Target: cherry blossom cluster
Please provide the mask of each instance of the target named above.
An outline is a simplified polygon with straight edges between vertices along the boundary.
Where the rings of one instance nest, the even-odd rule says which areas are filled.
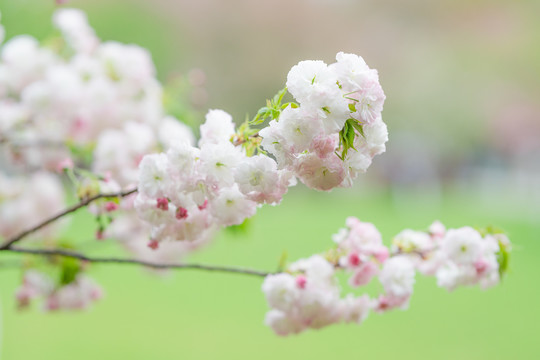
[[[139,46],[123,44],[113,41],[101,42],[88,24],[86,16],[82,11],[73,9],[58,9],[53,16],[54,25],[62,36],[40,44],[35,38],[27,35],[15,36],[2,45],[4,32],[0,26],[0,127],[0,216],[0,235],[3,241],[65,209],[64,190],[69,189],[55,172],[68,174],[79,198],[84,199],[100,193],[112,193],[136,187],[138,179],[138,166],[144,155],[166,150],[175,142],[195,144],[195,137],[190,128],[164,111],[162,86],[156,78],[156,72],[149,53]],[[203,243],[168,244],[157,252],[147,248],[150,226],[139,220],[134,210],[133,196],[120,202],[104,201],[93,204],[90,208],[98,220],[97,239],[113,238],[137,259],[162,262],[175,262]],[[53,224],[31,236],[48,247],[58,245],[59,224]]]
[[[80,198],[100,193],[110,193],[137,186],[138,166],[144,155],[166,150],[175,142],[195,143],[195,136],[189,127],[164,112],[162,88],[158,81],[150,55],[145,49],[112,41],[100,42],[82,10],[58,9],[53,16],[53,23],[63,36],[54,42],[40,45],[37,40],[27,35],[16,36],[2,45],[0,55],[0,139],[5,145],[0,148],[6,175],[2,175],[5,195],[0,203],[0,207],[10,221],[2,221],[3,235],[7,238],[32,223],[61,210],[64,197],[59,180],[52,175],[29,176],[39,179],[26,186],[11,173],[48,170],[59,171],[70,170],[77,166],[77,158],[71,149],[88,150],[92,158],[90,164],[85,164],[92,172],[91,179],[101,178],[106,181],[85,181],[75,184]],[[98,238],[114,237],[130,250],[141,249],[140,242],[146,246],[150,228],[139,221],[133,209],[133,201],[127,201],[119,206],[92,210],[96,214],[123,210],[114,214],[115,220],[108,229],[97,229]],[[42,187],[49,189],[52,181],[58,183],[54,191],[43,192],[34,197],[34,190],[45,177]],[[40,199],[48,196],[50,205],[41,205]],[[183,249],[185,253],[194,246],[174,246]],[[155,258],[156,254],[149,255],[147,249],[142,251],[147,257]],[[8,163],[21,166],[10,169]],[[34,213],[42,211],[41,217]]]
[[[133,194],[117,202],[109,200],[107,200],[93,204],[88,209],[95,214],[96,218],[100,219],[109,216],[113,219],[109,224],[103,224],[96,232],[96,238],[99,240],[112,239],[129,253],[134,259],[159,263],[174,263],[206,244],[211,240],[211,236],[201,237],[193,241],[169,241],[160,244],[159,248],[156,248],[155,243],[150,243],[154,246],[149,247],[149,241],[152,228],[151,224],[141,220],[136,212],[134,204],[138,195]],[[100,190],[101,193],[113,193],[120,190],[120,186],[112,180],[99,182]]]
[[[405,230],[394,237],[390,250],[383,245],[381,235],[374,225],[352,217],[347,219],[346,227],[333,236],[336,246],[324,255],[317,255],[297,261],[290,265],[286,272],[267,276],[261,288],[271,309],[266,316],[265,323],[279,335],[295,334],[310,328],[317,329],[334,323],[345,322],[361,323],[371,311],[383,312],[396,308],[407,310],[415,281],[416,272],[436,277],[438,286],[451,290],[459,286],[478,285],[484,289],[497,284],[506,269],[511,245],[506,235],[492,230],[481,232],[470,227],[446,230],[440,222],[433,223],[428,231]],[[356,296],[352,294],[342,297],[337,274],[343,271],[350,275],[348,283],[353,288],[365,286],[376,276],[382,286],[382,294],[375,298],[366,295]]]
[[[321,61],[302,61],[291,69],[287,77],[287,89],[298,103],[289,103],[269,125],[260,132],[263,148],[276,157],[280,168],[290,169],[306,186],[314,189],[327,191],[339,186],[348,188],[359,173],[365,172],[370,165],[373,157],[385,151],[385,144],[388,139],[387,128],[381,117],[385,96],[379,82],[377,71],[369,68],[360,56],[339,52],[336,57],[337,62],[328,65]]]
[[[129,121],[119,129],[106,129],[99,135],[93,155],[93,171],[97,174],[105,174],[108,180],[113,180],[123,188],[128,188],[136,186],[138,178],[138,166],[143,157],[148,154],[155,153],[162,149],[169,149],[173,143],[179,142],[195,143],[195,137],[190,128],[171,116],[163,118],[154,128],[148,124]]]
[[[92,28],[88,25],[86,16],[82,11],[73,9],[58,9],[53,16],[53,23],[63,36],[58,42],[42,45],[33,37],[24,34],[14,37],[2,46],[0,56],[0,135],[14,145],[6,156],[15,163],[33,167],[53,169],[64,159],[71,155],[69,149],[74,147],[91,148],[96,144],[93,168],[96,172],[110,172],[122,183],[135,183],[137,163],[146,153],[158,151],[162,145],[167,146],[173,137],[190,131],[185,125],[164,114],[162,103],[162,88],[156,77],[155,69],[149,53],[139,46],[122,44],[114,41],[100,42]]]
[[[47,311],[62,310],[81,310],[87,308],[94,302],[100,299],[103,294],[102,289],[92,280],[88,277],[82,274],[78,274],[75,279],[66,284],[58,285],[55,282],[48,274],[34,269],[30,269],[25,272],[21,286],[16,291],[16,298],[19,308],[25,308],[29,306],[34,299],[44,299],[43,309]]]
[[[381,119],[382,104],[385,98],[375,70],[369,69],[361,57],[350,54],[338,53],[337,62],[329,66],[321,61],[303,61],[290,70],[287,81],[287,89],[299,103],[280,104],[285,92],[281,92],[270,104],[275,108],[263,108],[278,116],[256,134],[250,127],[254,122],[245,124],[236,131],[230,116],[221,110],[210,110],[200,132],[199,148],[178,141],[168,152],[144,157],[140,165],[139,190],[136,207],[140,216],[152,225],[152,247],[162,240],[195,240],[209,236],[220,227],[240,224],[255,213],[256,207],[264,203],[279,203],[288,186],[295,183],[297,177],[310,187],[320,190],[329,190],[338,186],[350,186],[354,178],[370,165],[372,157],[384,151],[387,138],[386,126]],[[249,148],[258,142],[277,159],[269,158],[259,146],[256,152]]]
[[[207,114],[205,123],[200,127],[201,137],[197,148],[185,142],[177,142],[167,152],[145,156],[139,165],[139,176],[138,195],[135,203],[135,207],[140,217],[152,225],[152,240],[149,246],[156,247],[162,240],[183,240],[194,241],[208,238],[220,227],[241,224],[248,218],[255,214],[257,206],[264,204],[276,204],[280,202],[289,185],[294,182],[294,178],[288,170],[278,170],[276,162],[272,158],[262,155],[248,156],[245,146],[233,143],[237,136],[231,116],[222,110],[212,110]]]
[[[510,245],[506,235],[489,229],[482,232],[470,227],[464,227],[457,229],[450,229],[446,231],[444,226],[436,221],[430,228],[428,233],[410,230],[404,230],[395,237],[392,244],[392,252],[401,254],[411,260],[419,272],[426,275],[432,275],[436,277],[438,286],[451,290],[459,286],[472,285],[479,285],[483,290],[499,283],[501,272],[501,261],[504,267],[504,258],[501,258],[502,251],[510,251]]]
[[[340,288],[336,278],[334,265],[322,256],[316,255],[309,258],[297,261],[290,266],[287,273],[283,273],[267,276],[262,287],[271,310],[266,314],[265,323],[279,335],[286,335],[300,332],[308,328],[317,329],[338,322],[352,322],[361,323],[368,314],[371,306],[371,301],[367,295],[357,297],[350,295],[344,298],[340,298]]]

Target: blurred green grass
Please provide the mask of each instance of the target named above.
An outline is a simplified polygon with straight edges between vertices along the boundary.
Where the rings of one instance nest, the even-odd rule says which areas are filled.
[[[4,320],[3,359],[90,359],[101,358],[156,359],[270,359],[362,357],[414,359],[420,358],[453,359],[534,359],[540,356],[538,337],[540,315],[538,279],[540,275],[538,262],[540,224],[519,215],[519,210],[502,201],[483,201],[470,194],[446,192],[439,203],[427,196],[410,202],[406,211],[396,205],[387,192],[360,192],[340,190],[330,194],[314,194],[299,188],[287,195],[279,207],[264,207],[259,211],[247,235],[221,234],[212,246],[193,256],[192,261],[243,266],[269,270],[274,269],[283,250],[287,250],[291,260],[325,250],[332,245],[330,237],[343,224],[346,217],[352,215],[377,224],[387,241],[404,227],[423,228],[436,218],[451,226],[497,224],[508,231],[515,245],[510,272],[502,285],[484,292],[475,288],[466,288],[450,293],[436,287],[433,279],[419,277],[409,311],[397,311],[383,315],[371,314],[362,326],[339,325],[286,338],[279,338],[262,324],[267,307],[260,289],[261,279],[242,275],[183,271],[157,276],[139,268],[114,265],[95,265],[90,273],[105,287],[107,297],[90,310],[82,313],[43,314],[38,309],[17,313],[12,295],[20,274],[14,270],[0,270],[0,284]],[[72,231],[78,234],[91,232],[82,212],[73,224]]]

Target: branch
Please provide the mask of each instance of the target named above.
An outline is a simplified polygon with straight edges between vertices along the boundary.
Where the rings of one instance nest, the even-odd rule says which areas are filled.
[[[133,189],[127,191],[115,193],[107,194],[100,194],[87,198],[72,206],[66,209],[60,213],[52,217],[47,219],[40,223],[22,232],[8,240],[0,246],[0,250],[5,250],[9,249],[12,245],[27,236],[56,221],[63,217],[80,209],[101,198],[114,197],[125,197],[134,193],[138,190],[137,189]]]
[[[126,264],[139,265],[156,269],[191,269],[207,271],[246,274],[261,277],[265,277],[271,273],[256,270],[232,267],[199,264],[157,263],[141,260],[121,258],[104,258],[87,256],[81,253],[63,249],[34,249],[14,247],[13,245],[25,237],[58,220],[63,217],[80,209],[101,198],[114,197],[125,197],[136,192],[137,188],[127,191],[108,194],[99,194],[85,199],[56,215],[45,220],[39,224],[31,228],[24,231],[8,240],[0,247],[0,251],[5,251],[45,256],[59,256],[73,258],[93,263]]]
[[[139,265],[156,269],[190,269],[217,272],[237,273],[251,275],[261,277],[265,277],[271,273],[250,269],[222,266],[207,265],[201,264],[175,264],[157,263],[141,260],[121,258],[107,258],[91,257],[80,253],[62,249],[33,249],[14,247],[9,247],[7,248],[1,248],[0,251],[7,251],[19,253],[48,256],[59,256],[73,258],[93,263],[126,264]]]

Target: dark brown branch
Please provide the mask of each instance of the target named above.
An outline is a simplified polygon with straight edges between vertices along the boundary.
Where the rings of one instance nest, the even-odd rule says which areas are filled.
[[[137,189],[133,189],[127,191],[115,193],[107,194],[99,194],[82,200],[78,203],[66,209],[60,213],[47,219],[40,223],[28,229],[9,239],[1,246],[0,245],[0,250],[5,250],[10,248],[10,246],[27,236],[56,221],[63,217],[80,209],[99,199],[103,198],[114,197],[125,197],[134,193],[138,190]]]
[[[121,258],[109,258],[91,257],[80,253],[62,249],[34,249],[14,247],[7,247],[9,248],[0,249],[0,251],[5,251],[46,256],[58,256],[74,258],[84,261],[95,263],[124,264],[140,265],[141,266],[157,269],[189,269],[216,272],[236,273],[264,277],[271,273],[251,269],[239,268],[235,267],[219,266],[199,264],[177,264],[172,263],[168,264],[164,263],[157,263],[141,260]]]

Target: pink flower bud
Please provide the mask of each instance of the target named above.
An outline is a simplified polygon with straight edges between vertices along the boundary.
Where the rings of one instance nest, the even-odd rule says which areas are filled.
[[[377,303],[374,310],[378,312],[382,312],[396,308],[404,309],[408,306],[409,298],[410,300],[410,295],[398,297],[393,296],[389,295],[380,295],[378,299],[377,298]]]
[[[30,304],[30,300],[32,296],[32,292],[29,288],[23,286],[23,287],[19,288],[17,292],[16,293],[16,299],[20,308],[26,307]]]
[[[203,210],[206,209],[208,204],[208,200],[206,198],[203,204],[198,206],[199,210]]]
[[[156,250],[159,246],[159,242],[155,240],[150,240],[148,244],[148,247],[154,250]]]
[[[188,214],[187,209],[183,208],[184,207],[179,207],[176,211],[176,218],[180,220],[183,219],[187,218]]]
[[[98,229],[96,232],[96,236],[95,234],[97,240],[103,240],[104,238],[104,231],[102,229]]]
[[[306,286],[307,280],[305,276],[303,275],[298,275],[296,278],[296,283],[299,288],[304,289]]]
[[[361,260],[358,254],[354,253],[351,253],[348,258],[348,261],[351,266],[356,266],[360,265],[361,261]]]
[[[111,171],[106,171],[104,175],[103,181],[107,183],[108,182],[112,180],[112,175]]]
[[[474,264],[477,274],[480,275],[484,273],[487,269],[488,267],[488,263],[485,261],[481,259],[481,260],[476,261]]]
[[[387,248],[383,246],[377,250],[374,254],[375,258],[381,263],[383,263],[388,259],[389,255],[389,253],[388,248]]]
[[[101,288],[96,286],[96,287],[93,288],[90,293],[90,298],[93,300],[98,300],[102,298],[103,296],[103,292]]]
[[[169,209],[168,204],[168,199],[166,198],[158,198],[157,201],[157,208],[163,210],[163,211],[167,211]]]
[[[377,273],[378,269],[374,262],[369,261],[357,268],[354,273],[349,282],[351,286],[355,287],[367,285],[371,280]]]
[[[71,158],[65,158],[57,163],[56,169],[58,172],[62,172],[68,169],[72,169],[74,166],[74,164]]]
[[[378,300],[377,307],[375,308],[379,311],[383,311],[387,310],[390,306],[390,304],[387,298],[382,295],[381,295]]]
[[[107,212],[111,212],[117,210],[119,205],[114,202],[107,202],[105,205],[105,209]]]
[[[59,309],[60,306],[58,298],[54,295],[52,295],[47,298],[45,306],[47,310],[51,311]]]

